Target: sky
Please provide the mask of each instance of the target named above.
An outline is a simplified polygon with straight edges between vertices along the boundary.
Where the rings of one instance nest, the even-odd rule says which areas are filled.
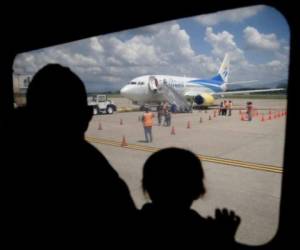
[[[88,92],[117,91],[132,79],[142,75],[159,74],[194,77],[206,79],[216,75],[225,53],[229,53],[231,58],[229,82],[252,80],[256,80],[260,83],[279,81],[288,78],[288,73],[290,42],[290,33],[288,25],[283,16],[275,8],[259,5],[186,18],[100,36],[20,54],[15,59],[13,69],[15,74],[34,74],[47,63],[59,63],[72,69],[84,82]]]

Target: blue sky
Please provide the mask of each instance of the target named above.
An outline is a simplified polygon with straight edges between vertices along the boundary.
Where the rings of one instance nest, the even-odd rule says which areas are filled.
[[[247,58],[253,63],[261,63],[268,62],[272,57],[272,53],[269,51],[259,51],[261,52],[259,56],[253,51],[249,51],[245,42],[243,38],[243,31],[247,26],[251,26],[256,28],[259,32],[267,34],[274,33],[280,39],[282,39],[285,46],[289,46],[290,36],[289,27],[284,17],[276,9],[269,7],[265,7],[255,15],[250,18],[235,22],[225,21],[219,23],[213,26],[215,32],[221,32],[225,30],[229,32],[234,35],[235,41],[240,48],[246,50]],[[209,43],[204,42],[205,32],[207,25],[199,25],[199,23],[190,19],[191,18],[186,18],[177,21],[183,29],[185,29],[190,36],[191,40],[192,47],[199,53],[203,53],[209,55],[211,51],[211,47]]]
[[[215,75],[217,71],[225,53],[229,52],[231,56],[231,72],[229,81],[236,81],[257,79],[261,82],[276,81],[287,78],[289,55],[289,45],[290,37],[289,28],[283,16],[273,8],[265,6],[255,6],[245,8],[230,10],[194,17],[186,18],[106,35],[92,38],[21,54],[17,56],[14,65],[14,72],[20,74],[33,74],[47,63],[59,63],[69,67],[81,77],[89,91],[115,90],[119,89],[133,78],[146,74],[164,74],[205,78]]]

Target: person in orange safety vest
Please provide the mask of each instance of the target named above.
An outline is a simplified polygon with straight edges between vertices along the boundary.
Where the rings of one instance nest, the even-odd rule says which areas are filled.
[[[145,109],[145,113],[143,115],[142,119],[144,130],[145,136],[145,140],[148,144],[148,142],[152,142],[153,138],[152,133],[152,129],[154,117],[154,114],[151,112],[149,112],[149,108],[147,106]],[[148,136],[149,134],[149,138],[148,140]]]

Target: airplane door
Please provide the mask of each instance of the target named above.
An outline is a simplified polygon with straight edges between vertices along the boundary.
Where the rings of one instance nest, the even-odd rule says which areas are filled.
[[[149,79],[149,87],[151,91],[157,91],[158,89],[158,81],[154,76],[150,76]]]

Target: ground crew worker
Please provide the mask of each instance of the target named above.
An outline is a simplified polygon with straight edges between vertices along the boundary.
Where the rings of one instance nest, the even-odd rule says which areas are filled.
[[[169,107],[167,101],[164,101],[163,104],[163,112],[165,115],[166,111],[167,109],[168,111]]]
[[[233,101],[229,100],[228,105],[228,116],[231,116],[232,108],[232,102]]]
[[[149,112],[149,108],[147,106],[145,109],[145,113],[143,115],[142,120],[144,128],[145,138],[145,140],[148,144],[149,140],[151,143],[153,139],[152,133],[152,130],[154,115],[152,112]],[[148,134],[150,138],[148,140]]]
[[[251,121],[252,119],[252,113],[253,109],[252,102],[247,102],[247,104],[246,108],[248,117],[248,121]]]
[[[163,114],[163,106],[160,104],[157,109],[158,126],[159,125],[160,127],[161,123]]]
[[[171,111],[172,113],[176,113],[177,111],[177,107],[175,103],[174,102],[171,106]]]
[[[228,105],[226,100],[224,100],[223,111],[222,110],[222,115],[225,116],[227,115],[227,109]]]
[[[222,115],[224,114],[222,114],[223,112],[223,101],[220,102],[219,112],[219,116]]]
[[[171,113],[167,108],[165,115],[165,120],[164,125],[167,126],[171,126]]]

